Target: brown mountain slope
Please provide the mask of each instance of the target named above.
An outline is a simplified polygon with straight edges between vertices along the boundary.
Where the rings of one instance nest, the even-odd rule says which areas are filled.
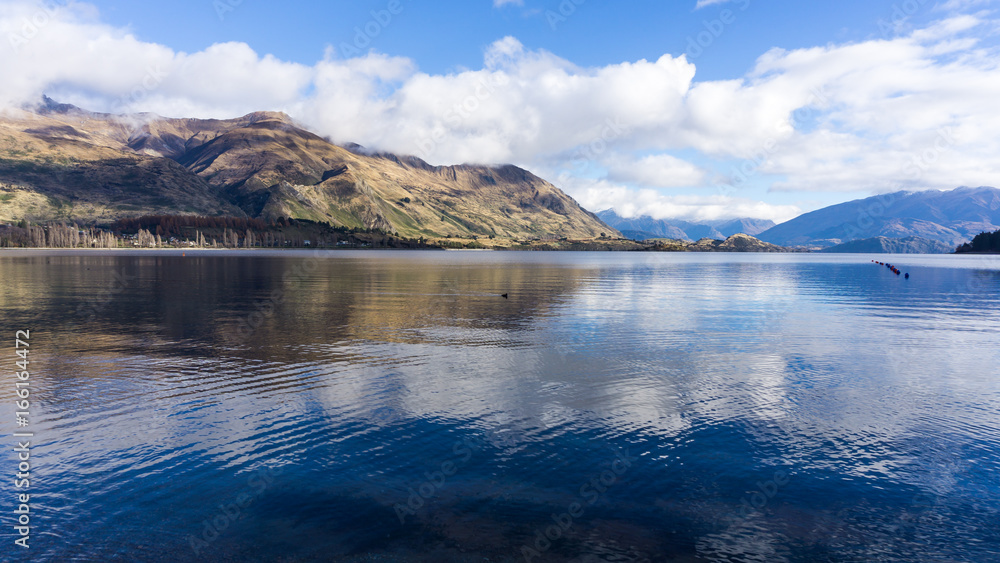
[[[24,218],[36,221],[71,219],[88,222],[146,213],[176,213],[210,215],[243,215],[239,208],[224,200],[218,190],[171,159],[139,153],[129,148],[126,142],[133,127],[127,121],[78,111],[70,114],[38,114],[22,112],[0,118],[0,222]]]
[[[71,218],[86,221],[99,221],[146,213],[174,213],[243,215],[271,219],[283,216],[327,222],[348,227],[374,227],[413,237],[492,235],[508,238],[591,237],[616,233],[556,187],[526,171],[513,166],[492,167],[468,165],[435,168],[414,157],[352,152],[303,129],[282,113],[260,112],[231,120],[166,119],[145,115],[123,117],[92,113],[50,103],[39,110],[0,117],[0,220]]]

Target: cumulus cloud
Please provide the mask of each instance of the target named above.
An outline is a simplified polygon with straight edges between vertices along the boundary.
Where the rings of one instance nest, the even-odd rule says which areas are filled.
[[[662,188],[702,186],[705,179],[705,172],[693,164],[668,154],[655,154],[636,159],[617,154],[603,162],[608,170],[608,180],[635,185]]]
[[[99,111],[148,111],[170,116],[231,117],[263,109],[285,111],[317,132],[339,141],[419,156],[435,164],[514,162],[553,180],[589,208],[643,208],[652,214],[704,219],[743,216],[778,219],[797,212],[794,207],[750,201],[719,187],[751,180],[774,191],[868,193],[902,188],[915,189],[1000,184],[1000,141],[994,132],[1000,130],[1000,58],[996,49],[979,40],[997,27],[985,14],[952,16],[901,37],[793,50],[774,49],[762,54],[748,74],[728,80],[696,81],[696,66],[682,55],[585,68],[547,52],[530,49],[513,37],[501,38],[484,51],[482,68],[435,74],[423,73],[413,60],[374,53],[341,59],[331,51],[311,66],[260,55],[244,43],[220,43],[195,53],[182,53],[162,45],[140,41],[126,31],[103,24],[93,8],[75,3],[46,10],[31,2],[5,2],[0,5],[0,36],[9,52],[0,58],[0,103],[7,108],[33,102],[44,95]]]
[[[1000,125],[1000,117],[994,101],[1000,94],[997,53],[974,48],[975,42],[960,34],[981,24],[977,19],[965,16],[947,20],[906,38],[788,52],[773,52],[761,58],[754,73],[759,76],[776,75],[790,77],[801,83],[812,82],[813,86],[824,93],[826,107],[813,115],[816,122],[811,129],[788,127],[791,134],[785,146],[762,169],[763,173],[787,176],[788,180],[774,183],[776,189],[818,191],[881,191],[894,188],[947,188],[959,185],[996,185],[1000,175],[1000,167],[988,155],[1000,149],[1000,143],[994,133]]]
[[[166,46],[141,41],[130,34],[97,21],[95,12],[85,5],[70,3],[64,6],[22,2],[0,3],[0,34],[7,52],[0,56],[0,75],[5,76],[0,91],[0,104],[9,107],[37,101],[44,93],[61,97],[63,101],[78,101],[95,105],[90,109],[110,111],[155,111],[170,115],[176,111],[189,112],[192,117],[224,115],[294,102],[311,83],[316,69],[267,56],[261,57],[244,43],[217,44],[195,54],[179,53]]]

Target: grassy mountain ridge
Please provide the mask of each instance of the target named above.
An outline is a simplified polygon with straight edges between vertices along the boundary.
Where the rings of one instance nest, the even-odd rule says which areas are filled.
[[[380,229],[409,237],[490,236],[515,239],[591,238],[618,233],[550,183],[516,166],[432,166],[415,157],[368,153],[337,146],[295,124],[285,113],[259,112],[231,120],[168,119],[150,115],[120,116],[93,113],[49,102],[34,111],[16,111],[0,117],[0,219],[108,221],[130,216],[170,213],[245,216],[269,220],[284,217],[326,222],[337,226]]]

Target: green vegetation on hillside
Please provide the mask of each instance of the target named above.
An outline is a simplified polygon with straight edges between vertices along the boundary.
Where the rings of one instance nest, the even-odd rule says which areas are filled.
[[[992,233],[983,232],[974,237],[971,243],[966,243],[960,246],[956,249],[956,253],[1000,253],[1000,230]]]

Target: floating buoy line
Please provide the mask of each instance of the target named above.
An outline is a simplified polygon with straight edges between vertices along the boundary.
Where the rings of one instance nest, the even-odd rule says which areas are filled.
[[[891,272],[898,276],[903,273],[896,267],[890,264],[881,262],[880,261],[872,260],[871,262],[882,266],[886,266]],[[910,275],[909,273],[905,273],[905,279],[909,279]]]

